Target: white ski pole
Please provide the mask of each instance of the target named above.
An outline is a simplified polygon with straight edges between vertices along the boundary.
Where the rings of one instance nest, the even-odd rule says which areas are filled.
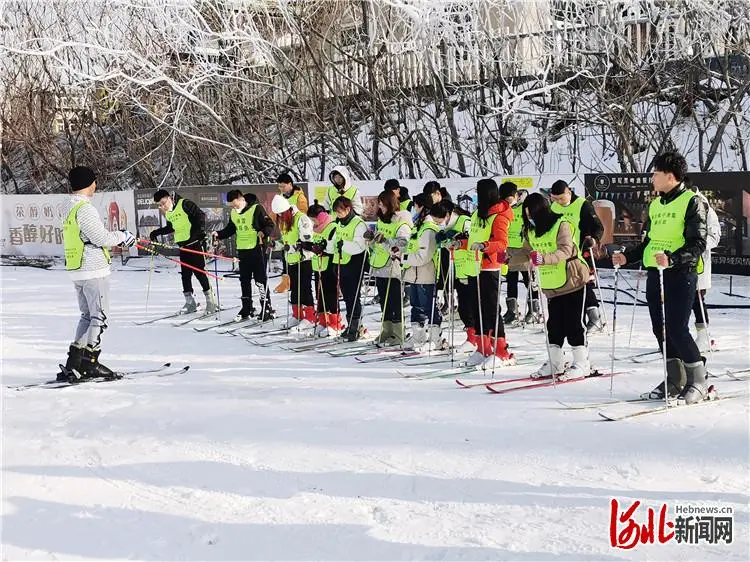
[[[642,264],[637,273],[637,278],[632,310],[629,336],[628,347],[628,353],[631,353],[632,347],[632,336],[634,324],[634,318],[638,299],[640,287],[641,278],[642,274]]]
[[[611,359],[610,376],[610,397],[613,397],[613,379],[614,373],[615,351],[616,329],[616,318],[617,308],[618,288],[619,272],[620,266],[616,264],[614,266],[614,293],[613,306],[612,329]],[[622,252],[616,251],[613,255],[621,253]]]

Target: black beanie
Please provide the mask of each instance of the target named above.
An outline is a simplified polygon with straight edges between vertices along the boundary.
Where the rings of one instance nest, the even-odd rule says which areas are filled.
[[[96,181],[96,176],[93,170],[84,166],[78,166],[73,168],[69,172],[68,177],[70,185],[72,191],[78,191],[86,188]]]

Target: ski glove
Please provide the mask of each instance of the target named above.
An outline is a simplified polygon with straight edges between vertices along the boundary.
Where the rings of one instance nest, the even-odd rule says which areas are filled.
[[[507,263],[509,261],[509,257],[505,249],[502,249],[497,252],[496,257],[498,263],[503,264]]]
[[[125,236],[125,238],[121,244],[123,246],[128,247],[132,247],[136,242],[136,238],[133,234],[126,230],[122,230],[122,231]]]
[[[385,239],[385,235],[381,232],[378,232],[374,233],[373,241],[376,243],[382,243]]]
[[[374,240],[375,236],[375,233],[374,233],[369,229],[364,232],[363,237],[366,241],[370,241]]]
[[[473,251],[478,251],[483,252],[485,248],[485,244],[481,242],[475,242],[470,246],[470,250]]]
[[[596,239],[591,236],[586,236],[583,241],[582,246],[584,248],[593,248],[596,244]]]
[[[445,242],[443,245],[445,248],[454,250],[461,249],[462,244],[462,240],[455,238],[453,239]]]
[[[156,231],[152,231],[149,236],[150,240],[153,242],[157,241],[158,236],[156,233]]]
[[[530,260],[533,265],[538,266],[543,265],[544,261],[543,254],[537,251],[532,251],[530,254]]]

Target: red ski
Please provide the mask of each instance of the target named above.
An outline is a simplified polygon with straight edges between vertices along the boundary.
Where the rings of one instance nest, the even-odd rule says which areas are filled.
[[[462,388],[473,388],[483,386],[485,387],[517,382],[524,382],[538,380],[546,380],[552,378],[549,376],[534,378],[529,376],[516,378],[495,380],[489,383],[485,381],[479,382],[473,382],[471,383],[462,381],[459,379],[455,379],[455,382]]]
[[[484,384],[487,390],[494,394],[505,394],[516,391],[530,389],[551,387],[553,386],[576,382],[596,378],[609,377],[611,373],[603,373],[596,371],[587,377],[578,377],[561,381],[544,380],[546,381],[525,385],[517,386],[510,388],[496,389],[497,383]],[[621,374],[629,371],[612,372],[613,375]]]

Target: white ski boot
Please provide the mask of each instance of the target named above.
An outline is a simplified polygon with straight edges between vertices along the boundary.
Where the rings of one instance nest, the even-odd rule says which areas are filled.
[[[562,374],[558,377],[558,380],[563,381],[576,378],[588,377],[591,373],[591,367],[588,355],[588,348],[585,346],[576,346],[572,347],[573,361],[572,365],[566,368]]]
[[[185,303],[180,310],[180,314],[186,314],[193,313],[197,311],[197,304],[194,299],[192,292],[184,292]]]
[[[560,346],[549,344],[549,359],[535,372],[530,375],[532,379],[538,379],[550,377],[554,375],[561,375],[565,370],[565,364],[563,356],[563,352]]]

